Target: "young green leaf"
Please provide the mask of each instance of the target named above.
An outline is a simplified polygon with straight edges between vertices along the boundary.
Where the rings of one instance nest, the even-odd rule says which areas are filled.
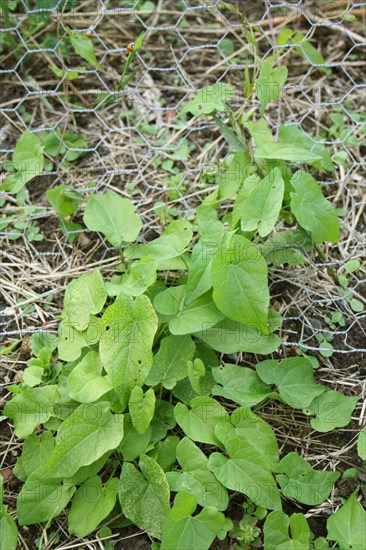
[[[133,425],[131,418],[129,414],[124,414],[124,435],[123,439],[118,448],[122,455],[124,460],[131,462],[140,456],[147,448],[151,438],[152,430],[151,426],[142,434],[139,433]]]
[[[354,492],[341,507],[331,516],[327,520],[328,539],[337,542],[341,550],[355,549],[360,550],[366,548],[366,531],[364,527],[366,523],[366,512],[362,506],[357,500]]]
[[[90,321],[86,330],[81,332],[74,328],[69,321],[65,320],[60,323],[58,330],[58,358],[65,361],[73,361],[78,359],[82,353],[82,349],[98,342],[99,338],[99,319],[90,315]],[[97,332],[98,337],[94,338]]]
[[[263,113],[269,103],[275,101],[279,96],[283,86],[286,81],[288,73],[287,67],[283,66],[274,67],[272,63],[265,61],[262,64],[260,73],[256,83],[256,93],[261,105],[261,112]]]
[[[340,224],[335,210],[329,201],[324,198],[320,188],[317,183],[311,175],[300,170],[295,172],[291,179],[291,184],[295,191],[291,193],[291,209],[300,226],[311,232],[313,238],[316,243],[321,243],[327,241],[337,243],[339,239],[340,229]]]
[[[187,362],[191,360],[195,350],[195,346],[191,337],[187,335],[183,336],[178,336],[170,335],[161,339],[160,347],[154,358],[154,363],[145,381],[146,384],[153,386],[162,383],[165,388],[170,389],[174,387],[178,381],[187,377]]]
[[[165,269],[164,264],[166,261],[177,257],[183,254],[191,240],[193,234],[191,224],[185,220],[181,219],[173,222],[167,227],[164,230],[161,236],[144,245],[138,245],[127,247],[125,250],[125,256],[129,258],[150,258],[156,260],[158,263],[158,269]]]
[[[259,403],[272,395],[272,391],[269,385],[265,384],[254,370],[238,365],[224,363],[224,366],[217,367],[212,369],[212,373],[214,378],[217,383],[212,389],[212,395],[219,395],[238,403],[239,405],[251,407]]]
[[[113,509],[116,501],[118,481],[118,478],[110,478],[104,486],[100,477],[96,475],[85,481],[78,489],[73,497],[72,504],[68,516],[69,533],[74,534],[79,537],[85,537],[97,528],[103,519],[106,518]]]
[[[148,455],[155,460],[166,473],[169,472],[176,461],[176,449],[180,439],[177,435],[168,435],[163,441],[159,441],[151,451],[149,451]]]
[[[170,402],[162,400],[157,400],[155,410],[154,417],[151,423],[152,430],[151,441],[154,444],[159,441],[165,438],[168,431],[173,429],[176,425],[176,421],[174,413],[174,406]]]
[[[235,152],[243,152],[243,144],[241,140],[237,136],[233,130],[226,124],[212,111],[211,115],[216,123],[220,131],[225,138],[228,144],[232,147]]]
[[[178,400],[187,405],[189,405],[193,399],[199,396],[210,396],[215,382],[212,373],[212,365],[208,364],[206,369],[204,363],[198,356],[192,361],[188,361],[188,378],[180,381],[172,390],[173,395],[178,398]]]
[[[243,324],[250,325],[265,334],[269,334],[268,319],[269,295],[266,264],[257,247],[245,238],[234,234],[229,244],[223,244],[215,255],[212,263],[213,299],[217,306],[228,318]]]
[[[263,530],[264,534],[264,550],[282,549],[291,550],[308,550],[310,545],[310,529],[304,515],[299,513],[292,514],[290,518],[283,511],[274,511],[269,514],[266,519]]]
[[[215,452],[210,455],[208,463],[208,467],[222,485],[233,491],[242,493],[249,497],[255,504],[264,508],[275,510],[281,509],[281,501],[279,492],[273,477],[269,471],[251,460],[238,457],[231,458]]]
[[[39,387],[23,390],[12,398],[4,407],[4,415],[13,420],[15,428],[15,435],[20,438],[25,439],[33,432],[36,427],[47,422],[52,415],[54,406],[60,397],[57,385],[48,385],[50,386]]]
[[[189,305],[184,305],[177,315],[169,321],[169,328],[171,333],[175,335],[181,335],[190,334],[200,330],[203,326],[207,329],[215,325],[223,319],[224,315],[216,306],[212,298],[211,292],[208,292],[190,303]]]
[[[178,116],[182,116],[187,113],[190,113],[196,116],[203,114],[207,115],[219,111],[227,111],[227,106],[226,102],[232,98],[234,94],[234,88],[229,84],[218,82],[213,85],[204,87],[198,91],[195,98],[184,106],[179,112]]]
[[[273,334],[266,336],[254,326],[245,325],[226,318],[222,321],[211,328],[202,327],[200,332],[194,334],[215,350],[228,354],[241,351],[254,353],[265,355],[273,352],[280,346],[281,340],[277,335]],[[272,324],[271,309],[268,317],[271,330],[276,330],[278,327],[278,323]]]
[[[282,204],[284,192],[284,181],[279,168],[274,168],[266,177],[261,180],[253,191],[242,205],[241,224],[242,231],[250,231],[258,229],[259,235],[263,237],[267,236],[273,229],[276,223]]]
[[[82,466],[74,475],[65,477],[64,481],[72,485],[79,485],[85,482],[86,480],[100,472],[105,465],[112,451],[109,450],[105,453],[98,459],[90,465]]]
[[[335,168],[328,151],[324,144],[318,143],[311,138],[295,124],[290,124],[288,125],[281,125],[278,138],[281,143],[296,145],[320,156],[319,160],[314,162],[314,166],[324,171],[334,172]]]
[[[104,70],[102,66],[98,62],[94,52],[94,47],[92,42],[85,33],[77,32],[79,31],[72,31],[68,29],[68,35],[69,33],[71,43],[76,53],[94,67],[101,70]]]
[[[303,148],[296,145],[284,143],[268,142],[262,144],[257,148],[255,150],[255,158],[261,160],[283,160],[295,163],[307,163],[311,164],[321,159],[320,155]]]
[[[351,420],[353,411],[359,398],[355,396],[347,396],[337,391],[327,391],[316,397],[307,407],[305,412],[308,414],[315,415],[315,418],[312,418],[310,422],[312,427],[319,432],[327,432],[339,427],[343,427],[349,424]]]
[[[144,258],[131,264],[128,272],[120,277],[118,275],[116,282],[112,276],[111,282],[106,282],[106,289],[109,296],[117,296],[122,292],[130,296],[139,296],[145,293],[148,287],[152,286],[156,280],[157,276],[156,270],[158,265],[155,260],[148,258]]]
[[[295,452],[291,452],[282,459],[277,470],[280,474],[275,477],[280,486],[285,497],[296,500],[307,505],[318,505],[325,501],[329,496],[334,483],[340,476],[340,472],[330,472],[314,470],[309,463]]]
[[[361,431],[358,436],[357,445],[357,449],[358,455],[362,460],[366,461],[366,427],[364,427]]]
[[[113,389],[112,385],[108,377],[102,375],[102,366],[98,352],[94,351],[90,351],[84,357],[81,362],[76,365],[68,377],[67,382],[69,394],[72,399],[81,403],[91,403],[98,400],[104,394]]]
[[[332,70],[330,67],[326,67],[324,58],[320,51],[309,42],[302,33],[296,33],[292,38],[293,42],[298,45],[295,49],[298,54],[304,59],[311,64],[317,66],[318,69],[325,74],[329,74]]]
[[[222,443],[231,458],[242,458],[260,466],[269,471],[276,471],[278,466],[279,458],[279,451],[277,441],[274,433],[270,425],[252,412],[249,407],[242,407],[235,410],[230,417],[230,422],[222,422],[218,424],[215,429],[215,434]]]
[[[276,233],[259,246],[262,254],[268,264],[272,263],[275,267],[287,264],[292,266],[299,265],[303,265],[305,260],[303,254],[311,250],[312,246],[311,240],[307,234],[302,230],[301,231],[291,230],[285,230]]]
[[[188,367],[188,378],[191,385],[193,389],[197,394],[201,396],[208,395],[211,393],[213,378],[206,376],[206,371],[205,366],[203,362],[200,358],[195,358],[194,361],[188,361],[187,365]],[[207,372],[210,373],[210,371]]]
[[[132,389],[128,404],[130,416],[134,427],[140,434],[144,434],[147,430],[154,415],[155,403],[155,394],[153,389],[151,388],[144,393],[141,387],[136,386]]]
[[[73,193],[67,192],[67,187],[63,184],[62,184],[52,189],[48,189],[46,192],[46,197],[48,201],[61,218],[64,218],[73,214],[76,210],[81,201],[81,195],[74,192]]]
[[[214,255],[219,249],[224,235],[224,227],[220,224],[216,230],[211,230],[211,234],[200,239],[193,248],[192,251],[186,288],[186,293],[184,299],[186,305],[188,305],[207,292],[212,288],[212,279],[211,268]]]
[[[191,401],[191,410],[181,403],[177,403],[174,410],[175,417],[178,423],[188,437],[195,441],[212,444],[221,447],[220,442],[215,434],[215,426],[220,422],[230,419],[224,408],[216,400],[209,397],[197,397]]]
[[[38,136],[26,130],[16,144],[12,160],[12,168],[14,173],[9,174],[0,186],[0,191],[6,191],[13,194],[17,193],[31,180],[43,172],[44,164],[44,159],[43,152],[44,148]]]
[[[159,536],[161,536],[166,519],[170,508],[169,503],[170,492],[167,480],[164,472],[155,460],[145,455],[140,458],[139,465],[141,473],[133,464],[125,462],[122,467],[122,471],[118,489],[118,494],[122,510],[125,516],[141,529],[151,532]]]
[[[39,438],[36,434],[32,434],[24,441],[22,449],[22,454],[18,459],[14,468],[13,472],[15,476],[24,481],[32,474],[37,471],[42,471],[49,458],[51,455],[55,445],[55,440],[50,431],[44,431]]]
[[[87,227],[93,231],[98,231],[104,234],[113,247],[119,248],[125,244],[135,241],[142,227],[142,222],[140,216],[135,213],[135,209],[133,204],[129,199],[123,198],[118,194],[112,191],[109,191],[102,195],[92,195],[89,199],[84,214],[83,220]]]
[[[80,405],[59,427],[56,439],[56,446],[45,467],[44,472],[46,476],[56,478],[69,477],[76,473],[82,466],[87,466],[98,460],[103,454],[119,445],[123,437],[123,415],[110,413],[110,404],[105,401]]]
[[[244,123],[245,128],[247,129],[256,143],[257,147],[261,147],[263,144],[267,144],[269,143],[274,144],[275,142],[267,123],[264,118],[260,118],[259,120],[255,121],[249,121]]]
[[[23,486],[17,500],[17,515],[19,525],[28,525],[38,523],[46,522],[59,515],[66,506],[70,500],[75,491],[75,486],[65,483],[60,480],[44,479],[42,475],[39,477],[36,472],[29,477]]]
[[[66,322],[79,331],[85,330],[89,324],[91,314],[98,314],[102,309],[107,297],[103,279],[98,268],[89,273],[86,273],[70,282],[66,289],[64,303],[63,317]]]
[[[6,356],[8,355],[21,344],[22,340],[23,339],[16,339],[18,340],[14,340],[10,345],[3,346],[5,345],[0,344],[0,356]]]
[[[264,361],[256,365],[256,370],[260,378],[267,384],[275,384],[280,395],[284,402],[294,408],[303,408],[308,407],[316,397],[325,392],[327,388],[315,382],[313,368],[310,362],[303,356],[298,358],[288,358],[281,361],[271,360]]]
[[[192,515],[195,511],[197,504],[195,496],[180,491],[176,496],[173,507],[169,513],[165,524],[162,539],[161,550],[187,550],[188,548],[204,550],[208,550],[217,536],[223,540],[228,532],[232,527],[232,522],[214,508],[205,508],[198,514],[194,516]]]
[[[132,389],[136,385],[142,386],[153,364],[152,344],[158,324],[156,315],[153,307],[147,296],[140,296],[135,299],[121,293],[114,303],[106,309],[101,320],[102,335],[100,341],[100,357],[103,365],[110,378],[122,405],[126,406]]]
[[[154,306],[157,311],[161,314],[168,317],[176,316],[179,312],[182,309],[185,295],[185,285],[180,285],[178,286],[170,287],[156,295],[154,301]]]
[[[185,491],[195,496],[198,504],[204,507],[212,506],[221,512],[227,508],[229,501],[227,491],[209,470],[207,466],[208,460],[205,455],[189,438],[185,437],[180,442],[177,447],[176,453],[177,459],[183,471],[181,472],[169,472],[166,474],[171,490],[176,491]]]
[[[3,477],[4,476],[0,475],[0,548],[7,550],[16,550],[17,546],[18,538],[18,530],[15,522],[7,510],[7,506],[2,504],[3,502]]]
[[[34,366],[30,366],[24,370],[23,375],[23,381],[28,387],[32,388],[41,384],[44,372],[44,368],[39,366],[33,365]]]
[[[220,199],[225,200],[234,198],[246,177],[248,176],[253,166],[248,155],[245,151],[241,150],[235,154],[227,170],[218,176],[219,194]]]

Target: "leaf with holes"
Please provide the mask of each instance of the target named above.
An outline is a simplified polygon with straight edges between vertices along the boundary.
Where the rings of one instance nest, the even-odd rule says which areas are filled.
[[[100,357],[103,365],[123,406],[126,406],[132,390],[135,385],[142,386],[153,364],[152,344],[158,324],[157,318],[152,304],[147,296],[139,296],[135,299],[121,293],[112,305],[106,309],[101,320]]]
[[[99,269],[95,269],[91,272],[87,273],[72,281],[66,288],[63,313],[62,314],[64,321],[79,331],[83,331],[87,328],[90,321],[91,314],[98,314],[102,309],[106,300],[107,295],[102,277]]]

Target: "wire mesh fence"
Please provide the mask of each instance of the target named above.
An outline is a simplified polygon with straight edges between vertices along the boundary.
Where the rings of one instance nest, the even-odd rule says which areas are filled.
[[[366,352],[364,300],[365,276],[365,180],[366,86],[363,79],[366,50],[364,30],[366,3],[350,1],[248,2],[240,0],[230,2],[181,0],[168,1],[96,0],[2,0],[2,16],[0,32],[1,71],[0,102],[1,131],[0,146],[5,170],[20,136],[26,129],[55,144],[55,154],[18,200],[1,193],[2,218],[0,223],[2,296],[0,306],[0,328],[5,337],[34,332],[43,326],[55,326],[64,287],[70,278],[96,264],[109,268],[115,261],[115,253],[102,238],[96,244],[79,224],[60,231],[58,217],[45,198],[45,191],[62,184],[85,198],[94,190],[116,189],[133,198],[144,219],[147,240],[157,234],[163,217],[181,214],[191,219],[195,207],[211,190],[218,167],[230,150],[210,119],[195,118],[186,123],[176,116],[183,103],[201,87],[218,82],[231,82],[237,91],[234,103],[240,104],[245,68],[255,66],[243,30],[243,18],[254,34],[261,60],[281,49],[281,63],[287,65],[290,75],[278,102],[264,115],[276,134],[282,124],[294,125],[304,131],[314,144],[326,144],[337,169],[319,176],[331,199],[343,212],[340,244],[328,248],[325,261],[309,253],[303,266],[273,269],[271,276],[272,293],[284,320],[281,336],[284,346],[299,346],[311,350],[321,350],[324,356]],[[136,54],[136,72],[123,90],[117,91],[127,47],[142,31],[146,33],[143,47]],[[92,39],[98,68],[92,68],[71,50],[68,41],[70,31],[78,31]],[[289,27],[298,39],[295,49],[293,40],[278,41],[279,32]],[[334,285],[327,272],[329,265],[335,269],[343,284]]]

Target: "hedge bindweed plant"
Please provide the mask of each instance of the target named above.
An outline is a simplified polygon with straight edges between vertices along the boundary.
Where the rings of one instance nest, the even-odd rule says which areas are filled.
[[[348,425],[358,398],[344,395],[314,381],[315,357],[305,356],[260,361],[254,369],[227,362],[230,354],[241,352],[269,355],[282,344],[277,332],[283,319],[271,305],[267,273],[272,266],[303,264],[305,253],[339,239],[340,226],[336,211],[306,167],[332,171],[333,164],[324,146],[315,144],[295,126],[282,126],[275,140],[264,119],[232,110],[229,104],[235,90],[225,83],[202,89],[180,114],[213,116],[233,151],[210,196],[197,209],[193,224],[181,218],[166,226],[159,237],[144,244],[139,237],[143,223],[132,202],[111,191],[88,198],[83,221],[90,230],[102,233],[121,256],[120,271],[106,281],[97,268],[68,283],[58,334],[38,333],[31,337],[32,358],[28,362],[21,385],[8,388],[13,394],[3,413],[14,422],[16,436],[25,440],[13,473],[24,483],[17,500],[18,525],[42,523],[48,528],[53,518],[67,512],[69,533],[83,538],[97,529],[105,537],[119,527],[115,518],[122,512],[126,519],[122,525],[134,524],[154,538],[153,548],[207,550],[217,538],[223,540],[229,533],[238,548],[257,540],[261,532],[250,517],[263,521],[264,548],[328,548],[334,541],[342,548],[366,548],[364,529],[365,514],[354,493],[327,522],[328,537],[314,540],[304,514],[296,513],[289,517],[281,510],[285,498],[310,507],[324,503],[341,473],[315,469],[295,451],[282,456],[272,427],[260,417],[260,410],[271,399],[308,414],[311,428],[321,433]],[[287,71],[264,62],[256,84],[261,113],[274,98],[262,84],[272,82],[282,87]],[[13,520],[3,505],[0,512],[2,548],[17,547]],[[243,520],[239,524],[230,518],[229,503],[236,492],[244,495]],[[225,204],[226,216],[220,219],[221,204]],[[224,122],[218,113],[224,113],[230,122]],[[359,445],[364,457],[364,436]],[[227,354],[221,364],[218,353]]]

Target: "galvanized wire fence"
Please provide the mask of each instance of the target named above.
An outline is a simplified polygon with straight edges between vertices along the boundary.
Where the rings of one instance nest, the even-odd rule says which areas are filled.
[[[59,311],[59,302],[47,303],[48,297],[57,294],[52,286],[62,272],[67,281],[66,264],[70,275],[98,262],[105,266],[114,253],[103,239],[96,248],[83,228],[73,229],[75,240],[71,246],[59,228],[57,216],[43,196],[46,189],[63,184],[86,197],[94,190],[116,189],[133,198],[145,221],[145,237],[155,236],[168,204],[170,217],[178,211],[189,218],[197,204],[209,193],[217,165],[225,159],[229,149],[210,119],[197,118],[185,124],[175,113],[198,88],[221,81],[234,84],[239,93],[235,101],[240,105],[245,66],[254,66],[242,24],[253,31],[261,60],[281,49],[281,62],[289,67],[289,79],[278,101],[265,116],[276,134],[281,124],[294,124],[303,130],[315,143],[325,143],[335,161],[336,171],[319,176],[333,202],[344,211],[341,242],[327,251],[326,260],[310,254],[303,266],[274,269],[271,278],[272,292],[285,319],[281,335],[285,346],[302,345],[304,349],[322,350],[324,355],[366,351],[364,302],[365,274],[365,182],[366,86],[364,80],[366,45],[364,30],[366,2],[343,1],[325,2],[230,1],[160,0],[151,1],[113,0],[11,0],[1,2],[0,54],[1,58],[0,116],[2,121],[0,148],[4,161],[10,160],[16,142],[25,130],[63,140],[68,130],[77,135],[64,142],[41,175],[31,181],[19,204],[4,192],[0,196],[2,215],[0,228],[3,294],[0,305],[0,328],[4,336],[32,333]],[[146,34],[143,46],[136,54],[134,65],[136,72],[123,91],[116,91],[126,57],[126,46],[144,30]],[[76,55],[67,41],[70,28],[91,38],[99,68],[94,68]],[[298,46],[287,40],[278,45],[278,35],[286,26],[302,36]],[[342,285],[336,285],[326,276],[329,265],[341,276]],[[22,263],[29,276],[19,275],[17,263]],[[314,48],[322,55],[314,58]],[[359,259],[360,265],[348,262]]]

